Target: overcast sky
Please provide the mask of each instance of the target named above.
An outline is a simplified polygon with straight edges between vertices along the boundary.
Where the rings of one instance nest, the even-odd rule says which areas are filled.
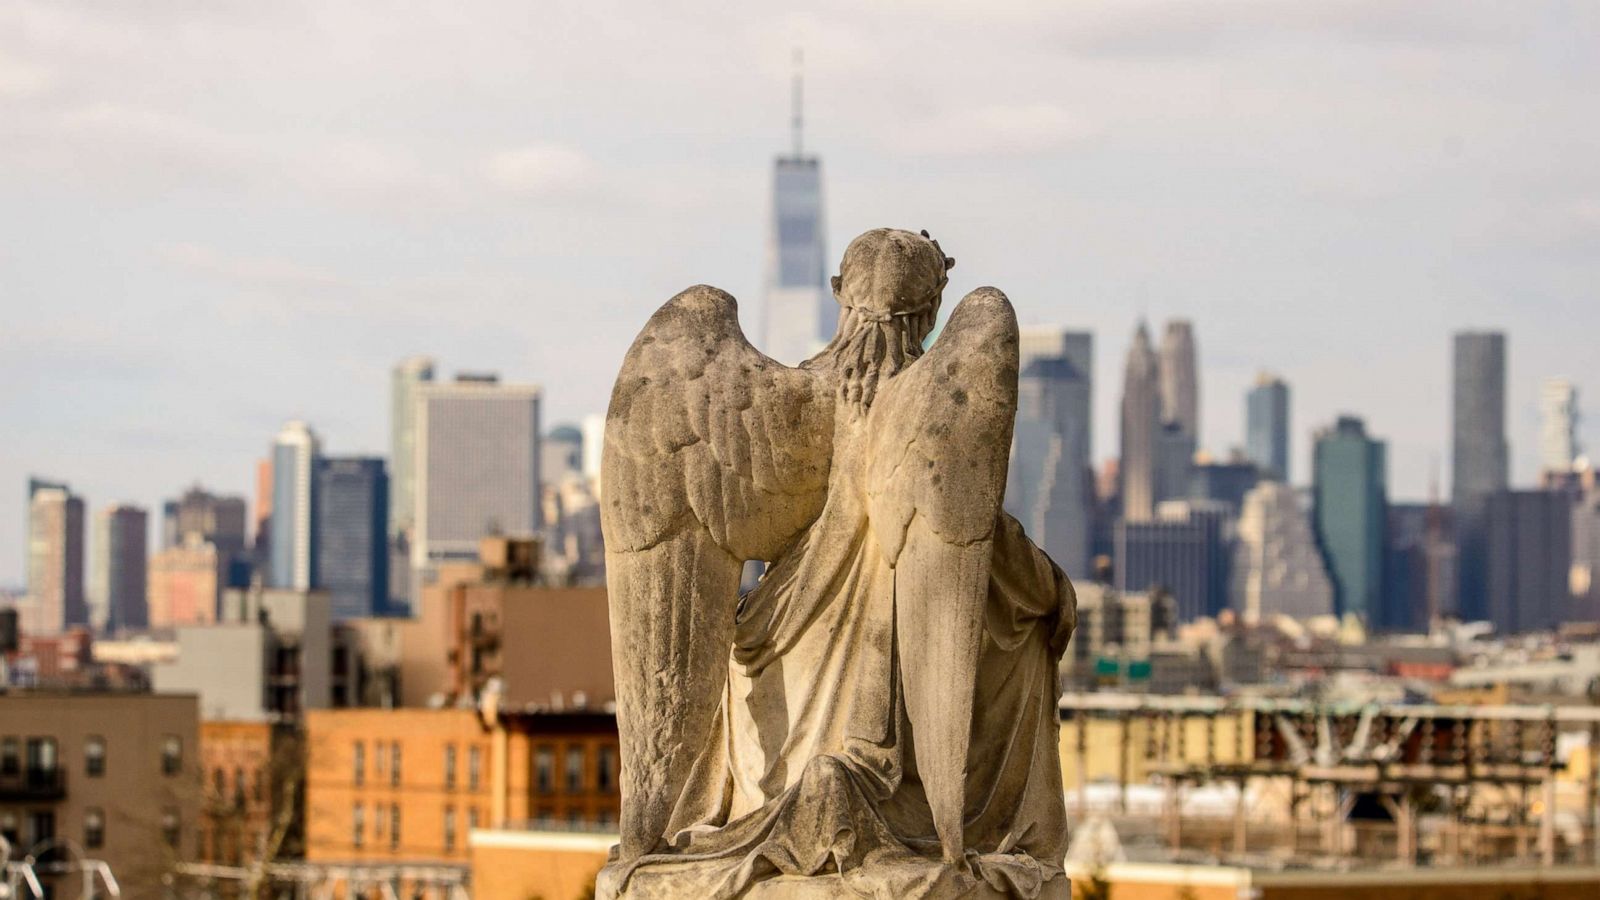
[[[1392,494],[1423,498],[1434,462],[1448,485],[1449,334],[1462,326],[1508,331],[1514,479],[1531,482],[1536,468],[1538,382],[1567,375],[1599,406],[1600,267],[1600,3],[1326,2],[823,3],[795,12],[792,4],[368,2],[201,0],[128,4],[8,0],[0,22],[0,584],[22,582],[25,477],[32,473],[68,480],[95,509],[118,500],[153,506],[190,482],[250,494],[254,463],[285,419],[309,419],[332,453],[387,452],[388,368],[408,353],[546,386],[546,425],[602,410],[622,352],[651,310],[688,283],[712,282],[742,298],[748,324],[759,305],[771,157],[786,146],[791,47],[806,51],[807,143],[823,157],[830,256],[870,226],[928,228],[957,260],[947,301],[982,283],[1003,287],[1025,323],[1079,326],[1096,332],[1096,457],[1114,455],[1121,360],[1138,315],[1192,318],[1200,347],[1204,444],[1218,454],[1241,442],[1243,393],[1258,368],[1277,370],[1292,383],[1296,479],[1307,476],[1311,429],[1351,410],[1390,443]]]

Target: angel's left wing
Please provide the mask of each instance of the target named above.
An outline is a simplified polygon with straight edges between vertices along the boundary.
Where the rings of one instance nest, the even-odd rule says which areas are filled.
[[[870,452],[866,486],[871,527],[894,570],[895,618],[906,707],[913,732],[915,758],[946,859],[953,863],[963,859],[963,815],[965,775],[976,673],[982,637],[995,529],[1003,498],[1017,398],[1018,330],[1011,304],[997,288],[979,288],[962,299],[934,347],[879,391],[870,414]]]

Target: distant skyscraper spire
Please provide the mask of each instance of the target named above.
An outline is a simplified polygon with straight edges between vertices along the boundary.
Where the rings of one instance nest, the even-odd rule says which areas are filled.
[[[1158,365],[1145,322],[1141,319],[1127,357],[1122,401],[1120,474],[1123,516],[1129,522],[1150,521],[1154,516],[1155,496],[1156,451],[1160,424],[1160,402]]]
[[[810,357],[832,337],[837,323],[837,306],[827,285],[820,161],[816,156],[803,154],[801,55],[797,50],[792,81],[791,154],[781,154],[775,159],[772,210],[768,244],[763,351],[779,361],[793,366]]]

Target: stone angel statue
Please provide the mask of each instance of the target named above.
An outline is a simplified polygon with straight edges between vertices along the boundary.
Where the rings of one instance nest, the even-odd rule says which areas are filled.
[[[998,289],[980,287],[958,304],[938,340],[925,352],[953,262],[926,233],[877,228],[851,241],[831,286],[841,308],[836,337],[814,357],[791,369],[759,353],[740,331],[734,297],[709,286],[692,286],[653,314],[627,354],[609,405],[603,456],[603,516],[622,757],[620,842],[598,880],[600,897],[1067,897],[1070,889],[1061,869],[1067,838],[1058,746],[1057,665],[1075,623],[1075,595],[1068,579],[1001,508],[1017,397],[1018,333],[1012,305]],[[758,587],[740,596],[741,570],[749,559],[767,563]]]

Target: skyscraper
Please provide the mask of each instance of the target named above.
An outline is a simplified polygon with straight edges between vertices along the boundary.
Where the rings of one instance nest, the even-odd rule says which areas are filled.
[[[1563,490],[1501,490],[1486,499],[1486,560],[1488,619],[1502,635],[1554,628],[1569,617],[1572,606],[1570,579],[1573,560],[1573,498]]]
[[[1148,521],[1153,517],[1156,500],[1156,458],[1161,409],[1157,362],[1146,326],[1141,320],[1126,359],[1121,415],[1121,453],[1119,465],[1123,519],[1132,522]]]
[[[95,516],[89,597],[91,625],[98,631],[140,630],[147,627],[147,514],[143,508],[119,504],[103,509]]]
[[[540,388],[500,383],[496,376],[459,376],[455,382],[423,385],[419,392],[417,428],[416,534],[412,544],[412,568],[423,570],[445,560],[476,560],[480,538],[491,535],[520,536],[536,534],[540,525]]]
[[[187,490],[178,499],[165,502],[163,506],[162,547],[181,546],[185,534],[192,532],[200,534],[203,539],[217,545],[220,551],[230,554],[241,554],[246,548],[247,516],[245,499],[240,496],[226,496],[213,494],[197,484]]]
[[[27,598],[19,607],[21,629],[26,634],[54,634],[72,626],[89,624],[84,586],[84,506],[81,498],[73,494],[65,484],[30,478],[28,535]]]
[[[1199,444],[1199,392],[1195,341],[1191,323],[1185,320],[1174,320],[1166,324],[1159,353],[1160,417],[1161,427],[1157,435],[1155,493],[1157,502],[1189,496],[1194,457]]]
[[[765,354],[792,366],[811,356],[833,336],[837,322],[837,305],[828,287],[820,159],[803,153],[801,87],[798,64],[793,84],[792,151],[775,159],[771,221],[768,242],[765,306]]]
[[[1321,430],[1314,439],[1313,518],[1318,544],[1324,556],[1333,585],[1335,610],[1341,616],[1353,614],[1374,625],[1383,607],[1385,533],[1387,522],[1386,445],[1368,437],[1361,419],[1341,415],[1333,427]]]
[[[1580,419],[1577,388],[1571,381],[1561,378],[1545,380],[1540,393],[1541,427],[1540,455],[1542,472],[1570,474],[1581,453],[1578,437]]]
[[[1299,619],[1334,613],[1333,589],[1307,517],[1294,490],[1282,481],[1263,481],[1247,495],[1238,526],[1238,536],[1231,574],[1231,604],[1245,622],[1256,623],[1280,614]]]
[[[1022,331],[1018,413],[1014,431],[1005,508],[1023,523],[1029,534],[1070,576],[1089,576],[1089,550],[1093,505],[1090,464],[1092,408],[1092,335],[1055,328],[1032,328]]]
[[[316,510],[315,469],[321,443],[310,427],[302,421],[290,421],[279,434],[273,445],[273,495],[270,550],[271,558],[270,580],[273,586],[303,590],[311,589],[317,582],[316,541],[314,531],[317,519]]]
[[[391,372],[391,442],[388,534],[398,536],[412,527],[415,515],[415,497],[416,411],[418,392],[421,386],[433,382],[435,363],[431,357],[415,356],[401,361]]]
[[[1489,614],[1487,555],[1488,526],[1487,509],[1489,497],[1505,489],[1508,482],[1508,449],[1505,426],[1506,347],[1504,334],[1496,332],[1458,332],[1454,337],[1453,366],[1453,395],[1452,500],[1458,548],[1457,611],[1466,620],[1482,619]]]
[[[1288,385],[1280,379],[1267,373],[1257,375],[1255,386],[1247,393],[1246,426],[1246,455],[1261,470],[1263,477],[1274,478],[1287,482],[1291,479],[1290,462],[1290,393]]]
[[[332,617],[337,621],[387,613],[389,604],[388,511],[388,480],[383,459],[370,457],[325,457],[316,461],[316,535],[317,587],[326,590],[330,598]]]

